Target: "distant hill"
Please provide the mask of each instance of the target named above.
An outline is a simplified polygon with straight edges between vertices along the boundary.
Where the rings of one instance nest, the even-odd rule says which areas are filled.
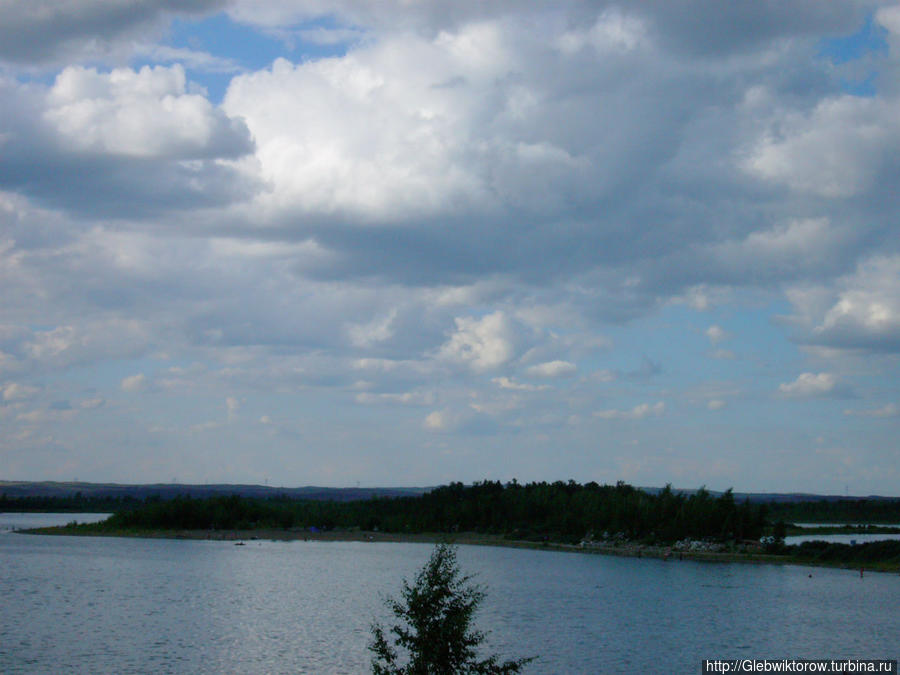
[[[289,488],[254,485],[214,484],[119,484],[113,483],[0,481],[0,493],[9,498],[32,497],[72,497],[79,493],[84,497],[104,498],[113,497],[128,497],[143,499],[149,496],[158,496],[164,500],[180,496],[202,497],[237,495],[244,497],[272,497],[281,495],[297,499],[344,501],[362,500],[374,497],[388,497],[419,496],[432,488],[335,488],[311,486]]]
[[[261,485],[223,484],[182,484],[178,483],[132,484],[77,482],[52,482],[0,481],[0,494],[8,498],[31,497],[71,497],[80,492],[82,496],[100,498],[117,497],[129,497],[143,499],[149,496],[158,496],[163,499],[169,499],[179,496],[203,497],[237,495],[244,497],[272,497],[281,495],[297,499],[340,501],[352,501],[380,497],[417,496],[431,491],[434,487],[371,487],[336,488],[315,486],[293,487],[276,487]],[[823,495],[807,493],[746,493],[734,492],[735,500],[741,502],[748,498],[752,503],[790,503],[815,501],[866,500],[900,500],[900,497],[872,496]],[[689,495],[697,493],[697,489],[673,489],[674,493]],[[653,495],[658,493],[664,488],[654,487],[643,487],[638,488]],[[723,492],[709,491],[711,496],[718,497]]]

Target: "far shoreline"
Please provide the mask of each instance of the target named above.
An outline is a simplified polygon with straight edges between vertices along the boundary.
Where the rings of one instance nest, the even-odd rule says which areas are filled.
[[[91,523],[74,527],[62,526],[17,530],[16,533],[59,536],[86,536],[224,541],[239,543],[253,541],[302,541],[388,543],[436,543],[447,542],[461,545],[488,546],[639,558],[651,558],[677,562],[683,560],[716,563],[771,564],[858,570],[861,566],[854,563],[806,560],[784,555],[756,552],[677,551],[670,546],[646,545],[633,542],[624,542],[617,544],[594,544],[590,546],[547,541],[513,540],[500,535],[465,532],[451,534],[441,533],[395,533],[378,531],[350,530],[311,531],[305,530],[252,529],[248,530],[114,530],[93,528]],[[900,564],[888,562],[865,565],[864,571],[890,573],[900,572]]]

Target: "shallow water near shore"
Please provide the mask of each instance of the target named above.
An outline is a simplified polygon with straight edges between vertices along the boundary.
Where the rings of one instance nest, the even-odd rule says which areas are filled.
[[[247,541],[245,547],[222,541],[10,535],[0,536],[0,598],[0,673],[87,672],[108,673],[189,672],[355,673],[368,671],[371,619],[390,621],[381,598],[398,592],[403,577],[412,578],[431,552],[432,545],[405,543]],[[464,572],[475,574],[488,593],[478,617],[479,626],[489,632],[490,649],[507,658],[536,654],[541,658],[525,672],[696,672],[702,658],[896,658],[900,620],[895,605],[900,593],[900,576],[830,569],[777,565],[737,565],[593,556],[547,551],[460,546],[458,559]]]

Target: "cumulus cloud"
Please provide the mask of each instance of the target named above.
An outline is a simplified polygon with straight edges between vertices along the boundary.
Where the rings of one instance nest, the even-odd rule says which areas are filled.
[[[230,422],[234,419],[241,406],[240,401],[235,397],[230,396],[225,398],[225,403],[227,412],[227,416]]]
[[[31,398],[41,390],[38,387],[14,382],[10,382],[0,387],[2,394],[0,398],[4,402],[22,401]]]
[[[41,204],[91,216],[115,214],[135,218],[143,215],[213,204],[224,205],[247,197],[254,183],[226,162],[251,152],[253,146],[246,125],[230,118],[201,95],[190,92],[181,65],[145,67],[140,70],[121,68],[108,72],[72,65],[60,72],[51,88],[0,77],[0,135],[4,151],[4,162],[0,164],[0,186],[20,191]]]
[[[590,378],[595,381],[605,383],[615,381],[618,377],[618,373],[609,369],[601,369],[591,374]]]
[[[435,432],[445,432],[450,430],[457,422],[456,418],[447,411],[433,411],[426,416],[423,422],[423,427],[427,430]]]
[[[796,398],[812,398],[832,395],[837,392],[838,380],[832,373],[814,373],[806,372],[801,374],[792,382],[780,384],[778,390],[784,396]]]
[[[593,414],[594,417],[606,420],[641,420],[653,416],[657,417],[662,416],[665,410],[665,402],[658,402],[654,404],[645,403],[640,404],[629,410],[623,410],[611,409],[596,411]]]
[[[257,157],[262,177],[272,186],[273,194],[260,206],[291,207],[302,212],[323,214],[342,213],[366,219],[396,217],[444,210],[449,204],[478,199],[481,189],[471,172],[458,163],[461,150],[449,141],[455,136],[452,119],[466,111],[446,109],[453,101],[452,93],[443,95],[429,87],[453,76],[445,72],[423,77],[418,70],[442,58],[426,45],[401,43],[393,47],[406,50],[409,62],[384,53],[294,65],[279,59],[270,70],[234,78],[223,103],[228,115],[245,119],[258,145]],[[392,72],[397,66],[408,70]]]
[[[536,385],[519,382],[512,378],[504,376],[491,379],[496,385],[502,389],[517,391],[540,391],[548,389],[548,385]]]
[[[843,414],[850,416],[877,418],[888,418],[900,416],[900,406],[894,403],[889,403],[879,408],[871,409],[845,409]]]
[[[135,392],[142,391],[146,385],[146,377],[142,372],[134,375],[123,378],[120,384],[123,391],[130,392]]]
[[[873,97],[842,93],[842,68],[821,55],[823,42],[863,25],[868,6],[850,2],[735,3],[436,2],[233,1],[213,23],[224,31],[263,31],[283,57],[256,71],[245,69],[198,33],[187,48],[153,42],[179,8],[167,2],[6,3],[5,22],[0,30],[0,235],[0,370],[5,384],[42,387],[32,398],[68,398],[80,416],[110,418],[110,438],[126,429],[141,444],[116,399],[151,385],[160,414],[189,399],[196,432],[224,427],[214,408],[224,403],[231,431],[221,454],[239,466],[237,442],[247,430],[293,441],[253,459],[281,457],[308,477],[326,463],[398,465],[334,451],[326,461],[296,448],[332,448],[327,422],[307,413],[328,402],[346,420],[340,443],[389,457],[426,446],[435,451],[417,477],[455,476],[446,435],[541,428],[541,435],[520,433],[516,459],[485,442],[477,448],[484,469],[522,464],[546,471],[538,444],[570,447],[572,474],[606,471],[577,420],[666,420],[663,397],[683,395],[687,377],[716,377],[729,384],[692,394],[684,416],[722,409],[746,373],[731,360],[728,326],[752,341],[785,293],[795,312],[766,326],[766,349],[793,349],[777,340],[779,330],[826,359],[866,358],[900,349],[896,223],[896,52],[878,53],[846,68],[878,67]],[[858,374],[841,362],[770,387],[783,397],[840,396]],[[667,332],[703,331],[715,362],[701,363]],[[41,416],[18,394],[2,410],[5,424],[28,425]],[[299,411],[276,423],[249,404],[260,393],[268,406]],[[882,7],[875,16],[895,50],[895,11]],[[114,387],[92,366],[112,359],[123,380]],[[205,93],[234,75],[220,107]],[[774,448],[765,437],[765,410],[751,444]],[[641,425],[610,423],[609,433],[644,433]],[[159,462],[153,440],[134,466]],[[669,434],[672,446],[698,444],[687,434]],[[48,39],[15,42],[41,27]],[[219,4],[198,2],[189,11],[215,11]],[[86,431],[70,447],[93,446]],[[163,428],[184,435],[189,423]],[[108,398],[102,413],[86,412]],[[190,20],[176,32],[190,36]]]
[[[66,149],[81,153],[94,153],[146,158],[193,159],[208,159],[216,157],[237,157],[249,152],[252,148],[246,127],[239,120],[229,119],[203,96],[186,92],[185,68],[177,64],[170,67],[146,66],[137,71],[123,68],[106,73],[78,66],[67,67],[57,77],[48,94],[44,118],[55,131]]]
[[[393,336],[394,329],[393,325],[398,313],[396,309],[392,309],[386,316],[376,318],[372,321],[366,324],[358,324],[352,325],[349,329],[350,340],[356,347],[364,347],[387,340]]]
[[[575,364],[567,361],[555,360],[534,365],[527,368],[526,372],[532,376],[550,378],[567,377],[575,374],[577,370]]]
[[[784,184],[794,190],[829,198],[847,198],[868,190],[886,166],[893,166],[900,143],[900,124],[898,117],[900,101],[844,96],[821,101],[809,115],[789,111],[779,119],[775,129],[764,136],[744,161],[744,169],[766,180]]]
[[[356,394],[355,398],[358,403],[367,404],[394,404],[406,406],[428,406],[433,405],[435,401],[435,397],[433,392],[404,392],[400,393],[386,392],[377,393],[367,392],[363,392]]]
[[[439,351],[440,358],[453,362],[465,364],[477,372],[492,370],[509,362],[514,356],[514,336],[512,326],[502,311],[498,311],[478,319],[473,317],[459,317],[455,318],[456,330]]]
[[[718,325],[712,325],[704,332],[709,339],[712,345],[717,345],[729,337],[728,333]]]
[[[895,353],[900,349],[900,292],[896,281],[900,276],[900,255],[876,255],[860,262],[854,271],[826,284],[799,284],[788,289],[787,296],[794,308],[794,314],[786,319],[796,330],[796,338],[799,342],[839,351]]]
[[[106,399],[102,397],[99,396],[81,400],[78,404],[79,407],[86,410],[91,410],[103,407],[106,403]]]
[[[586,234],[613,243],[617,234],[614,224],[592,220],[591,228],[578,224],[580,209],[591,207],[646,173],[645,167],[674,152],[678,135],[659,105],[677,87],[648,63],[646,50],[638,49],[643,19],[612,10],[574,18],[575,28],[561,14],[536,33],[530,20],[520,21],[503,11],[481,11],[484,19],[447,25],[435,34],[391,31],[339,58],[293,64],[279,59],[268,69],[234,78],[223,104],[229,116],[244,118],[257,143],[260,175],[272,189],[257,200],[261,213],[349,218],[364,225],[391,220],[431,227],[414,239],[407,231],[397,244],[425,246],[452,233],[440,231],[447,218],[458,218],[459,234],[503,238],[508,229],[471,231],[464,223],[475,212],[497,225],[499,219],[513,215],[530,259],[546,253],[552,232],[532,221],[551,218],[554,238],[565,237],[567,248]],[[558,227],[560,211],[573,216],[571,229]],[[629,74],[639,72],[648,84],[637,91]],[[643,114],[633,115],[634,96],[641,100]],[[436,223],[420,223],[427,216],[442,218]],[[579,266],[581,255],[573,255],[568,264]],[[480,258],[491,257],[491,249],[481,248]],[[255,20],[237,7],[242,20]],[[334,241],[339,233],[322,230]],[[505,261],[488,259],[496,267]]]
[[[813,337],[817,342],[834,346],[859,347],[893,351],[900,348],[900,286],[897,282],[900,277],[900,256],[874,258],[861,265],[857,272],[844,280],[836,302],[825,313],[820,324],[814,328]]]
[[[75,417],[76,411],[71,409],[60,409],[49,408],[45,409],[38,409],[20,413],[16,417],[17,420],[31,424],[43,424],[50,423],[67,422],[71,420]]]
[[[147,347],[150,334],[149,328],[145,322],[130,319],[108,318],[107,319],[83,321],[77,324],[65,324],[44,330],[28,331],[17,344],[28,366],[40,370],[53,370],[91,363],[110,358],[134,356],[143,352]]]

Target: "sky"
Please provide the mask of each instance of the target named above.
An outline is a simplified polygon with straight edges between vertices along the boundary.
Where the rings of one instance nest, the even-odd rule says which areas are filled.
[[[480,480],[569,480],[744,491],[900,495],[900,189],[900,5],[862,0],[747,2],[649,0],[645,2],[353,0],[0,0],[0,479],[354,486],[423,486]]]

